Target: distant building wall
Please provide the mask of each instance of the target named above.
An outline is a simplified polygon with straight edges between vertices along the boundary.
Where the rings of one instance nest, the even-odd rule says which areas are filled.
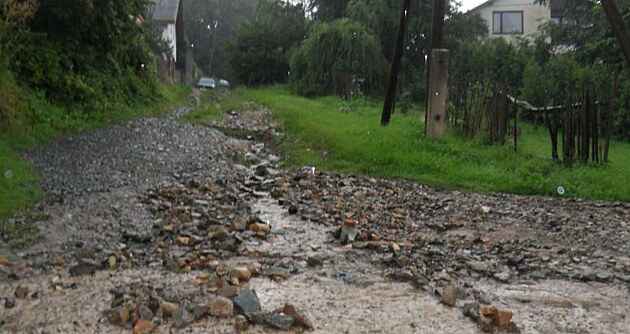
[[[488,24],[490,37],[500,37],[505,39],[510,42],[515,41],[520,35],[520,37],[532,34],[538,31],[539,26],[548,22],[551,18],[551,11],[549,7],[536,4],[531,0],[496,0],[492,1],[488,1],[471,10],[478,12],[481,16]]]
[[[176,25],[173,23],[169,23],[164,26],[162,33],[162,39],[167,42],[171,50],[171,58],[172,56],[175,61],[177,61],[177,52]]]

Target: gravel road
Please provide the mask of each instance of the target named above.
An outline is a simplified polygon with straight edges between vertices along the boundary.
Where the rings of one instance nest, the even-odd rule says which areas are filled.
[[[135,303],[134,314],[141,314],[141,296],[145,295],[190,306],[190,318],[172,319],[162,315],[162,304],[152,320],[160,332],[187,333],[234,333],[236,318],[218,318],[195,314],[231,286],[236,292],[255,288],[266,316],[279,316],[272,311],[288,302],[295,303],[314,324],[313,333],[482,333],[482,321],[461,312],[465,304],[488,305],[512,312],[514,327],[525,333],[619,333],[630,327],[630,274],[629,241],[630,206],[626,204],[436,190],[416,183],[280,168],[281,159],[258,140],[228,137],[217,129],[248,130],[247,134],[264,131],[276,136],[275,125],[267,120],[270,111],[249,103],[204,126],[191,125],[180,118],[190,110],[187,106],[158,117],[145,118],[67,137],[24,153],[24,157],[40,170],[46,199],[34,208],[40,235],[32,245],[20,250],[0,246],[0,333],[131,333],[133,325],[112,321],[111,311]],[[336,234],[339,225],[345,221],[359,222],[358,240],[344,245]],[[246,333],[276,332],[269,323],[256,323]],[[234,267],[247,267],[254,276],[235,280]],[[449,287],[454,287],[453,307],[443,297]],[[121,301],[116,291],[125,291]],[[289,332],[303,332],[294,327]]]

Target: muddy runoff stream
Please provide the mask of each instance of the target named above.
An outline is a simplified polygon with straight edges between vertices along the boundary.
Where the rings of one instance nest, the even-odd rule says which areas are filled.
[[[290,215],[271,198],[262,198],[253,207],[260,219],[271,224],[271,234],[267,240],[248,241],[247,246],[273,257],[292,259],[305,269],[283,281],[255,276],[248,282],[249,287],[257,292],[264,310],[275,310],[288,301],[298,306],[314,324],[313,333],[482,333],[474,322],[462,314],[461,307],[471,299],[459,298],[456,307],[443,306],[433,292],[417,289],[408,283],[398,283],[385,278],[378,264],[387,253],[372,254],[368,251],[341,244],[333,237],[334,228],[301,220],[296,216]],[[175,291],[193,293],[203,289],[203,280],[196,271],[177,275],[154,267],[113,271],[98,271],[92,276],[39,275],[18,282],[36,293],[36,297],[19,303],[13,308],[0,308],[1,333],[126,333],[130,330],[111,325],[103,314],[113,299],[109,291],[119,285],[141,284],[166,286]],[[630,306],[627,290],[613,285],[546,280],[536,282],[522,281],[505,284],[492,280],[479,280],[472,283],[476,290],[482,292],[488,303],[513,312],[513,320],[523,333],[625,333],[630,327],[628,313]],[[234,333],[234,319],[221,319],[210,317],[191,324],[183,329],[176,329],[168,321],[157,328],[161,333]],[[3,282],[0,286],[0,295],[7,296],[12,294],[18,284]],[[257,259],[248,257],[229,258],[230,263],[247,264]],[[252,326],[246,333],[266,333],[274,331],[260,326]],[[61,288],[50,289],[53,285]]]

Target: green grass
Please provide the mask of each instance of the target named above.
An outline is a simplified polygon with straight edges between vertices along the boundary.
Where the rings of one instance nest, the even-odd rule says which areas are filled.
[[[200,105],[185,116],[184,119],[194,124],[204,124],[212,120],[220,119],[227,113],[231,111],[237,111],[243,109],[243,101],[236,96],[229,92],[210,90],[202,91]]]
[[[547,132],[541,127],[536,130],[524,123],[520,125],[523,131],[518,152],[514,152],[511,146],[494,146],[448,134],[446,139],[439,141],[426,140],[422,134],[424,126],[422,113],[416,110],[406,115],[395,114],[390,125],[386,127],[379,126],[381,105],[377,102],[353,101],[347,103],[332,97],[309,99],[295,96],[281,86],[257,89],[236,90],[242,99],[255,101],[274,110],[274,116],[280,122],[287,138],[279,145],[289,164],[297,166],[312,165],[328,170],[413,180],[443,189],[465,189],[478,192],[499,192],[555,196],[557,186],[563,186],[566,191],[565,196],[597,199],[630,201],[630,144],[617,142],[612,143],[610,157],[611,163],[606,166],[590,165],[564,168],[550,159],[550,146]]]
[[[184,86],[160,86],[160,99],[150,104],[95,106],[95,109],[85,110],[78,109],[70,110],[49,104],[42,97],[32,93],[26,93],[26,96],[20,96],[20,113],[14,117],[10,126],[0,126],[0,218],[10,216],[30,206],[42,198],[43,194],[36,184],[39,179],[37,171],[30,165],[21,159],[18,152],[43,142],[57,138],[66,134],[97,128],[109,124],[124,121],[141,116],[153,115],[166,110],[170,107],[183,104],[190,95],[190,89]]]

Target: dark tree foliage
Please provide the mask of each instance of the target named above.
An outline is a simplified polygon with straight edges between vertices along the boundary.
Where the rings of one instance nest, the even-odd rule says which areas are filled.
[[[155,97],[154,86],[150,75],[147,71],[153,59],[148,41],[150,37],[145,26],[139,23],[148,3],[144,0],[102,0],[98,1],[82,0],[61,1],[57,0],[40,0],[32,17],[27,23],[27,29],[16,32],[14,36],[16,46],[8,56],[18,60],[11,63],[14,71],[24,80],[38,89],[43,90],[49,99],[64,103],[89,103],[115,97],[130,100],[135,99],[139,100]]]
[[[253,21],[242,24],[236,35],[234,42],[230,44],[226,50],[232,72],[236,81],[244,84],[253,85],[274,83],[287,81],[289,70],[289,53],[293,46],[304,38],[306,26],[304,7],[300,4],[295,5],[278,1],[263,1],[258,6],[256,16]]]

